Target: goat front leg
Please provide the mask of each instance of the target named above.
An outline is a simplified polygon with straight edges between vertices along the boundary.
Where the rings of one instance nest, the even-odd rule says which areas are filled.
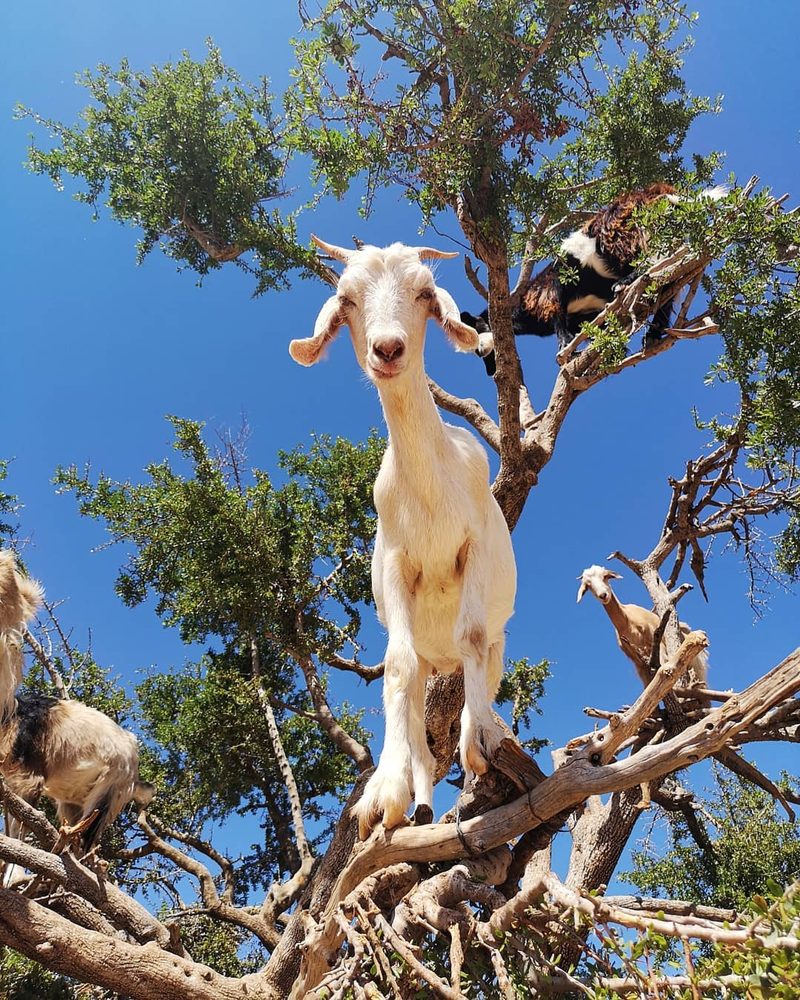
[[[378,764],[354,810],[359,822],[359,836],[364,840],[379,820],[388,830],[402,823],[413,794],[418,808],[426,806],[421,815],[432,814],[432,780],[434,761],[427,744],[424,719],[425,682],[430,669],[427,663],[418,659],[413,643],[414,587],[416,572],[403,553],[396,551],[386,554],[381,568],[384,622],[389,636],[384,662],[383,697],[385,720],[384,744]]]
[[[486,614],[484,594],[485,580],[484,556],[477,541],[471,538],[462,548],[459,554],[459,563],[462,567],[462,602],[456,625],[456,641],[461,653],[464,673],[465,702],[461,718],[460,750],[461,762],[465,772],[465,788],[475,774],[481,775],[487,772],[491,758],[506,734],[495,719],[492,709],[492,701],[498,687],[503,667],[503,639],[488,646],[486,628]]]

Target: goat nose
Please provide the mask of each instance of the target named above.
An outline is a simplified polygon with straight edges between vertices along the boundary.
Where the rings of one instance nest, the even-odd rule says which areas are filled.
[[[389,338],[376,343],[373,348],[376,355],[383,361],[389,363],[401,357],[404,351],[404,343],[402,339],[398,338]]]

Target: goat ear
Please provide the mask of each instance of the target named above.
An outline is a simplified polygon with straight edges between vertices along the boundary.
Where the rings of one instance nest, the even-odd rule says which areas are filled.
[[[604,576],[606,580],[613,579],[620,579],[624,578],[620,574],[610,570],[605,570]]]
[[[479,345],[479,337],[475,329],[462,321],[457,305],[449,293],[437,286],[431,304],[431,315],[440,325],[457,350],[464,351],[476,351]]]
[[[311,366],[319,360],[324,350],[333,339],[344,322],[339,301],[337,296],[331,296],[323,306],[316,321],[313,337],[308,338],[291,340],[289,347],[289,353],[296,362],[304,366]]]
[[[588,588],[588,584],[582,581],[578,591],[576,604],[581,601],[584,594]]]

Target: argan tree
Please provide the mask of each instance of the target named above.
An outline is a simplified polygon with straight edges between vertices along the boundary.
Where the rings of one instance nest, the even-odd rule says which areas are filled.
[[[653,652],[640,653],[653,678],[629,707],[597,706],[591,733],[565,733],[552,767],[523,767],[502,745],[490,770],[439,823],[373,834],[360,845],[349,812],[372,765],[360,712],[335,696],[342,670],[373,681],[382,671],[360,657],[359,634],[369,604],[370,490],[382,445],[324,441],[281,458],[285,483],[249,472],[235,440],[215,454],[196,423],[174,421],[181,463],[151,466],[143,483],[121,483],[67,466],[56,480],[130,552],[118,578],[119,595],[132,605],[153,594],[161,618],[210,650],[201,663],[147,679],[137,692],[152,778],[173,792],[159,814],[139,816],[107,850],[108,871],[95,872],[68,852],[52,853],[57,831],[7,793],[6,808],[27,815],[34,844],[0,838],[0,856],[35,873],[34,891],[0,890],[0,942],[51,970],[135,998],[574,996],[793,996],[799,979],[796,886],[765,885],[749,904],[723,893],[721,846],[710,834],[684,769],[710,757],[791,814],[796,792],[761,772],[738,751],[749,742],[798,740],[800,652],[790,653],[741,692],[686,689],[680,673],[707,643],[704,632],[679,633],[676,608],[691,575],[702,590],[711,540],[739,546],[754,584],[765,569],[794,578],[800,565],[796,451],[800,438],[800,297],[797,284],[798,218],[754,178],[714,205],[693,197],[720,165],[684,149],[689,126],[714,104],[688,94],[680,73],[692,17],[674,0],[532,0],[331,0],[314,9],[302,1],[293,83],[277,112],[265,83],[248,87],[225,67],[213,45],[203,64],[188,58],[146,74],[103,66],[83,79],[93,101],[75,127],[22,110],[52,135],[30,148],[30,167],[56,181],[78,178],[80,199],[138,229],[142,254],[158,247],[202,276],[225,263],[252,272],[257,293],[302,277],[336,283],[333,266],[297,244],[295,219],[323,198],[359,190],[367,214],[382,187],[402,191],[426,225],[444,216],[464,233],[468,279],[487,303],[497,351],[496,411],[430,382],[437,405],[472,426],[500,461],[493,489],[511,529],[543,475],[577,400],[600,384],[700,338],[715,338],[720,354],[708,375],[708,407],[719,384],[736,388],[737,407],[701,424],[697,448],[681,469],[664,469],[670,490],[646,551],[614,553],[639,578],[660,623]],[[635,280],[561,352],[549,397],[530,398],[512,329],[511,313],[536,265],[554,254],[563,233],[624,190],[668,180],[686,196],[678,205],[658,204],[640,219],[651,236]],[[655,898],[603,896],[648,801],[681,823],[676,849],[696,851],[719,894],[715,906],[668,895],[684,882],[642,858],[639,879],[665,894]],[[440,780],[452,768],[463,692],[457,677],[430,682],[425,715]],[[535,707],[547,665],[511,664],[502,691],[519,729]],[[238,812],[259,818],[265,832],[249,857],[229,858],[205,833]],[[636,331],[668,296],[679,303],[666,337],[640,348]],[[305,206],[283,180],[287,162],[310,162],[314,191]],[[550,872],[551,839],[566,825],[572,852],[563,878]],[[797,877],[792,845],[773,854],[789,861],[771,876]],[[762,527],[769,516],[778,528],[773,542]]]

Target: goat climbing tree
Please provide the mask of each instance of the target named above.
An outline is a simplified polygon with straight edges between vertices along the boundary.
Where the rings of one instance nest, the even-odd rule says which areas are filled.
[[[197,670],[151,676],[137,691],[152,778],[172,793],[106,847],[112,867],[95,872],[67,851],[53,853],[57,833],[45,817],[6,794],[6,808],[29,823],[30,843],[0,837],[0,856],[37,876],[26,890],[0,889],[0,942],[54,972],[141,1000],[196,998],[614,995],[756,996],[778,984],[798,985],[796,884],[743,910],[676,899],[602,896],[640,817],[642,796],[684,820],[700,851],[709,850],[704,818],[674,773],[707,758],[754,782],[791,812],[794,789],[756,770],[737,751],[750,742],[799,740],[800,651],[758,666],[746,691],[675,693],[681,670],[707,643],[701,630],[681,639],[674,611],[688,573],[703,589],[708,540],[719,537],[739,546],[755,582],[764,518],[777,517],[776,567],[790,579],[800,571],[796,450],[800,436],[800,298],[797,281],[799,217],[753,178],[713,207],[697,200],[650,210],[650,252],[637,277],[561,355],[549,397],[529,398],[510,318],[525,280],[568,228],[623,190],[662,179],[691,192],[709,181],[719,160],[695,156],[687,169],[686,133],[712,103],[688,95],[679,71],[691,19],[674,0],[578,3],[511,0],[332,0],[313,12],[301,1],[294,84],[277,115],[266,87],[242,84],[213,46],[203,64],[188,58],[142,75],[126,65],[84,77],[94,103],[77,128],[22,110],[54,137],[49,148],[31,147],[30,166],[58,182],[67,174],[85,182],[80,198],[143,230],[142,255],[157,247],[203,276],[226,263],[253,274],[258,293],[287,284],[294,274],[336,282],[331,265],[297,243],[298,194],[281,194],[286,157],[310,157],[318,187],[311,202],[359,187],[367,212],[383,187],[400,188],[428,224],[445,216],[459,225],[468,244],[467,275],[488,306],[497,349],[497,413],[431,382],[437,404],[471,425],[500,460],[493,490],[512,529],[557,448],[562,426],[581,419],[572,404],[605,381],[705,337],[717,337],[721,350],[710,380],[736,387],[737,411],[701,427],[712,442],[671,474],[667,507],[655,518],[649,551],[615,553],[641,580],[661,621],[668,654],[634,704],[592,709],[600,723],[590,734],[566,733],[551,768],[518,770],[517,757],[500,751],[488,776],[462,795],[458,811],[429,826],[377,833],[360,846],[348,812],[373,764],[360,712],[336,695],[338,670],[374,680],[382,670],[348,654],[358,642],[374,524],[370,492],[383,444],[324,440],[281,457],[286,484],[247,474],[239,440],[229,438],[214,456],[195,422],[174,420],[183,472],[166,463],[151,466],[146,484],[120,483],[64,467],[57,482],[134,553],[119,575],[118,592],[131,605],[154,593],[159,615],[189,642],[218,641]],[[436,678],[429,687],[425,718],[440,778],[449,772],[458,742],[460,680]],[[239,810],[260,818],[264,844],[238,864],[212,844],[205,830]],[[502,692],[518,719],[535,705],[546,667],[513,663]],[[674,325],[662,341],[641,350],[632,335],[661,297],[678,296]],[[54,626],[55,644],[32,641],[41,666],[57,677],[83,670]],[[551,872],[551,839],[567,824],[573,848],[563,879]]]

